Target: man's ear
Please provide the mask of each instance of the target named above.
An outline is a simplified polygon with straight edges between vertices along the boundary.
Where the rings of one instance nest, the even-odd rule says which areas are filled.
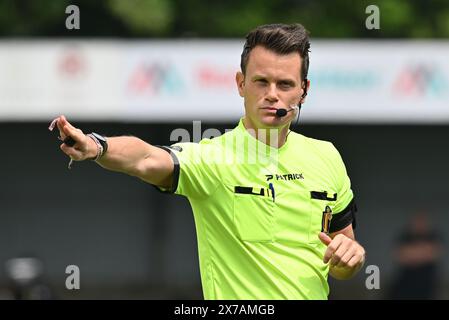
[[[306,85],[306,89],[305,92],[303,88],[301,91],[302,91],[301,96],[300,103],[303,104],[305,102],[307,94],[308,94],[310,87],[310,80],[307,79],[305,85]]]
[[[243,97],[244,97],[244,92],[243,94],[244,86],[244,82],[245,78],[242,72],[240,71],[238,71],[235,78],[239,93],[240,96]]]

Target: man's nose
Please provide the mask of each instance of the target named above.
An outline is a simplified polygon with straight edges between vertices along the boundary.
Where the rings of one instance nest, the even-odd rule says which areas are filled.
[[[278,101],[278,95],[277,91],[276,84],[270,84],[267,89],[266,98],[267,100],[272,101]]]

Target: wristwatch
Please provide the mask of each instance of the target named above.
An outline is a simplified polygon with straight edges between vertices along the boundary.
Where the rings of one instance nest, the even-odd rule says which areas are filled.
[[[97,155],[94,157],[88,159],[90,160],[96,161],[99,159],[104,155],[108,148],[107,139],[103,136],[97,133],[93,132],[89,134],[86,135],[89,137],[96,143],[97,147]]]
[[[108,148],[107,138],[97,133],[93,132],[91,134],[97,139],[102,146],[103,148],[103,153],[101,154],[105,154]]]

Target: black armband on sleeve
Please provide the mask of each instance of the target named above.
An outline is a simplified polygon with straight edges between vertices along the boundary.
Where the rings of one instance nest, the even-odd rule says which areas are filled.
[[[168,152],[171,156],[173,160],[174,164],[173,178],[173,182],[171,188],[167,190],[164,190],[160,187],[153,184],[149,184],[152,185],[158,191],[162,193],[169,194],[173,194],[176,190],[178,186],[180,168],[179,165],[179,161],[175,153],[167,146],[154,145],[154,146],[162,149]]]
[[[338,213],[335,213],[332,217],[332,218],[329,231],[331,233],[337,232],[343,229],[349,225],[352,224],[354,230],[356,227],[356,216],[355,214],[358,210],[354,199],[351,200],[351,201],[344,210]]]

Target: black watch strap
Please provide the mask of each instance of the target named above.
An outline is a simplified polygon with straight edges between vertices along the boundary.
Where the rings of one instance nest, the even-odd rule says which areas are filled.
[[[103,151],[102,155],[104,155],[107,151],[108,147],[107,138],[97,133],[93,132],[91,134],[97,139],[102,146],[103,147]]]

